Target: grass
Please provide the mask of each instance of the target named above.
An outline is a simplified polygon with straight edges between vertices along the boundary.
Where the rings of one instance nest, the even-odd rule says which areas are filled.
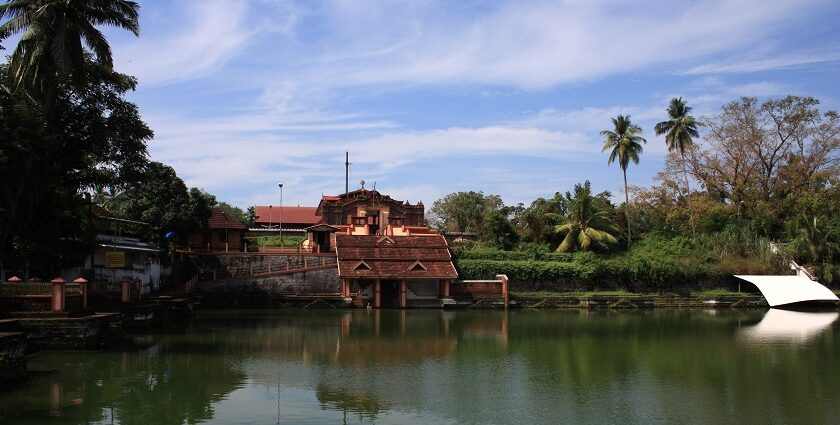
[[[606,296],[616,296],[629,297],[645,295],[622,290],[611,290],[609,291],[572,291],[568,292],[554,291],[544,291],[524,292],[512,291],[511,296],[518,298],[539,298],[562,297],[583,297]]]
[[[657,297],[680,296],[680,294],[672,293],[636,293],[623,290],[606,290],[604,291],[537,291],[531,292],[511,291],[511,296],[515,298],[524,299],[564,297],[625,297],[629,298],[636,297],[648,297],[655,296]],[[744,292],[739,293],[725,288],[716,288],[707,290],[693,291],[688,295],[695,297],[714,296],[747,296],[752,294]]]
[[[715,289],[710,289],[694,291],[691,292],[691,295],[700,296],[716,295],[733,296],[743,295],[749,293],[733,291],[729,289],[725,288],[713,288]]]

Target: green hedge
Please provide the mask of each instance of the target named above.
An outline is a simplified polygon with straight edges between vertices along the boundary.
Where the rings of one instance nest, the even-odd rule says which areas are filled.
[[[506,260],[462,259],[456,260],[463,279],[491,279],[498,274],[506,274],[512,281],[541,281],[546,282],[577,281],[581,283],[610,283],[614,286],[641,286],[667,289],[673,286],[700,279],[718,279],[726,277],[712,268],[680,264],[675,261],[646,259],[642,258],[616,257],[612,258],[593,258],[585,262],[568,262],[537,260]]]
[[[534,260],[542,260],[566,262],[573,262],[580,255],[585,255],[588,253],[558,253],[543,251],[506,251],[490,248],[467,249],[458,247],[451,248],[454,257],[462,259],[481,260],[515,261]]]
[[[548,252],[547,248],[515,251],[504,251],[485,247],[472,249],[453,248],[452,252],[463,279],[489,279],[498,274],[506,274],[513,282],[572,283],[604,287],[627,288],[642,288],[646,290],[670,290],[700,286],[701,283],[710,284],[732,281],[732,274],[776,273],[773,262],[762,256],[746,256],[724,252],[719,248],[702,243],[695,243],[689,237],[651,234],[634,245],[630,251],[608,255],[597,254],[589,252],[563,253]]]

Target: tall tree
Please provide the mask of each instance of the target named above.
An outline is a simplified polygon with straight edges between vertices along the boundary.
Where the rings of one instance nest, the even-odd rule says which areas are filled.
[[[683,160],[683,172],[685,183],[685,193],[687,198],[690,190],[688,179],[688,173],[685,163],[685,150],[693,145],[693,139],[699,136],[698,128],[700,124],[693,116],[689,114],[692,110],[681,97],[677,98],[672,98],[667,111],[669,119],[658,123],[655,126],[656,135],[665,135],[665,141],[670,153],[678,150]],[[696,235],[696,227],[694,223],[694,217],[692,212],[690,218],[693,235]]]
[[[629,115],[619,115],[612,119],[613,130],[605,130],[600,133],[605,139],[602,152],[610,150],[608,165],[617,160],[623,172],[625,197],[625,211],[627,223],[627,231],[628,239],[627,243],[628,249],[632,242],[631,222],[630,215],[629,193],[627,179],[627,168],[631,161],[637,165],[639,161],[639,156],[643,151],[642,143],[646,143],[646,140],[640,136],[642,131],[639,126],[632,124]]]
[[[8,19],[0,28],[0,35],[23,33],[10,58],[12,80],[15,88],[26,88],[49,99],[52,95],[58,82],[67,77],[78,87],[82,87],[87,79],[87,55],[91,56],[96,65],[110,71],[113,67],[111,49],[106,39],[97,26],[110,26],[124,29],[139,36],[138,3],[126,0],[7,0],[0,8],[0,20]]]
[[[488,212],[502,209],[504,205],[499,195],[486,195],[482,192],[471,191],[452,193],[447,195],[443,198],[436,200],[429,212],[431,225],[443,231],[472,232],[482,233],[483,220]]]
[[[586,180],[585,184],[575,184],[573,197],[568,191],[565,195],[569,209],[569,216],[565,223],[555,227],[555,231],[565,237],[556,250],[557,252],[586,251],[593,249],[608,250],[611,245],[617,243],[617,239],[611,234],[616,231],[611,222],[609,212],[599,206],[598,199],[591,194],[590,182]]]
[[[80,193],[97,187],[110,186],[121,187],[139,176],[147,164],[146,143],[154,134],[140,118],[137,106],[124,99],[124,94],[135,87],[136,81],[129,77],[94,67],[91,71],[91,78],[84,88],[77,89],[69,84],[61,84],[54,98],[53,125],[47,125],[42,106],[24,91],[0,90],[0,183],[0,261],[34,257],[47,263],[52,255],[44,249],[57,246],[76,237],[82,229],[70,229],[70,224],[83,225],[83,221],[72,220],[72,216],[78,215],[74,204],[85,210]],[[0,81],[10,81],[7,64],[0,64]],[[51,248],[55,258],[68,258],[57,248]],[[60,228],[49,228],[60,223],[71,223]],[[47,211],[58,216],[47,216]]]

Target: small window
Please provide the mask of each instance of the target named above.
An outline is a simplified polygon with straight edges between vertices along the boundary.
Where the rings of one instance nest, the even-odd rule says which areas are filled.
[[[382,236],[377,240],[377,244],[384,243],[393,245],[395,243],[393,239],[391,237],[387,236]]]
[[[412,264],[408,269],[408,271],[418,271],[423,270],[421,271],[425,271],[428,269],[418,260]]]
[[[355,271],[360,270],[372,270],[372,267],[367,263],[363,260],[361,261],[360,261],[351,268]]]

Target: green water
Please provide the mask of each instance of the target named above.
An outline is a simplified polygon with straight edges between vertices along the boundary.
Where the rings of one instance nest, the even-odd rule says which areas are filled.
[[[509,313],[494,311],[254,311],[200,312],[184,331],[137,336],[145,348],[116,352],[42,352],[30,360],[31,378],[24,387],[0,394],[0,424],[50,424],[115,423],[126,424],[239,423],[270,424],[372,423],[391,424],[528,424],[581,423],[604,424],[694,423],[817,424],[840,423],[840,324],[837,313],[812,314],[770,311],[513,311]]]

